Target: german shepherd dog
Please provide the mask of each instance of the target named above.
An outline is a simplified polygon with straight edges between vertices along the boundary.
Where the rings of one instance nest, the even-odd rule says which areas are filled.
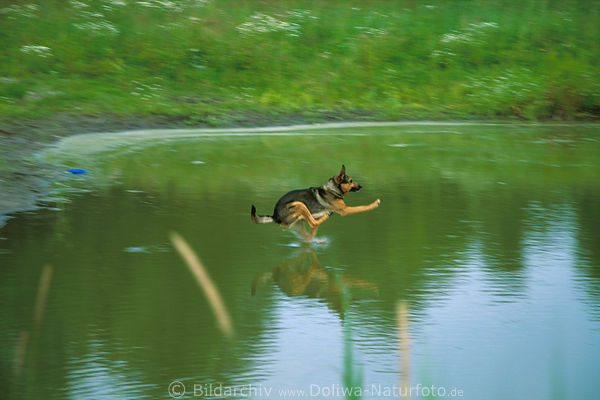
[[[282,196],[276,204],[272,216],[257,215],[255,205],[251,206],[251,218],[253,222],[258,224],[275,223],[286,229],[294,228],[307,241],[313,239],[316,234],[319,225],[326,221],[334,212],[344,216],[372,210],[378,207],[380,203],[379,199],[367,205],[352,207],[346,205],[343,198],[347,193],[359,190],[363,187],[346,174],[343,164],[340,173],[329,179],[327,183],[319,187],[311,187],[307,189],[293,190]],[[304,225],[297,223],[304,219],[310,227],[310,233],[306,232]]]

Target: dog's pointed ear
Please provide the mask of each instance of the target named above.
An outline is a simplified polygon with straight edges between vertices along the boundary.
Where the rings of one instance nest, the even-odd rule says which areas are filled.
[[[334,178],[336,183],[338,184],[342,182],[343,182],[343,178],[345,175],[345,165],[342,165],[342,167],[340,173]]]

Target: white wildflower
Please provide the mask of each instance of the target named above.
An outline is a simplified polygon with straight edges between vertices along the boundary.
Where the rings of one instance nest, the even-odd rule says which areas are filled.
[[[498,24],[494,22],[481,22],[479,23],[475,23],[469,24],[469,28],[476,30],[485,29],[492,28],[490,29],[495,29],[500,28]]]
[[[236,27],[239,32],[243,34],[265,33],[272,32],[282,32],[289,36],[300,36],[302,31],[302,27],[299,23],[293,22],[288,22],[289,19],[296,20],[300,22],[304,21],[306,19],[320,19],[313,15],[310,10],[292,10],[280,17],[287,19],[287,20],[276,18],[273,16],[261,13],[257,13],[249,17],[247,21]]]
[[[97,22],[89,21],[78,23],[74,24],[75,28],[89,33],[95,36],[114,35],[119,33],[119,30],[114,25],[107,21],[101,21]]]
[[[431,53],[431,57],[435,58],[440,57],[449,56],[451,57],[456,55],[457,54],[449,51],[441,50],[435,50]]]
[[[129,93],[132,95],[147,100],[160,98],[164,95],[165,90],[163,86],[157,83],[144,83],[136,81],[131,81],[135,86],[133,90]]]
[[[46,46],[36,45],[25,45],[20,48],[20,51],[25,54],[27,54],[36,55],[40,57],[45,58],[53,56],[53,55],[50,48]]]
[[[37,14],[39,10],[39,6],[36,4],[27,4],[19,5],[15,4],[8,7],[0,9],[0,15],[6,15],[10,19],[16,19],[16,16],[19,16],[29,18],[33,18],[37,17]]]
[[[378,36],[385,35],[387,32],[383,29],[366,27],[358,26],[356,26],[355,29],[367,35]]]
[[[463,33],[457,32],[455,33],[448,33],[443,35],[440,40],[443,43],[470,43],[474,42],[474,38],[472,34],[468,33]]]
[[[444,34],[440,39],[440,43],[451,44],[481,44],[485,43],[485,36],[490,29],[498,29],[499,25],[494,22],[481,22],[479,23],[472,23],[463,31],[454,31]]]
[[[177,12],[183,12],[183,8],[179,6],[176,2],[172,1],[164,0],[151,0],[149,1],[137,1],[136,4],[144,7],[161,9],[163,10]]]
[[[78,10],[83,10],[90,7],[91,6],[87,4],[80,1],[75,0],[71,0],[70,3],[72,7]]]

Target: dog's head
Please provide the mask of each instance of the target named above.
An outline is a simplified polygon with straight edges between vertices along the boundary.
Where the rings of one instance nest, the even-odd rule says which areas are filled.
[[[334,183],[341,191],[344,195],[352,191],[354,192],[359,190],[363,187],[356,182],[350,177],[346,175],[345,168],[343,164],[341,170],[339,174],[331,178]]]

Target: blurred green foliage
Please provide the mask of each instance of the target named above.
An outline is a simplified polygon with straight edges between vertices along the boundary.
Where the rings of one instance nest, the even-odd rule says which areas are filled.
[[[53,113],[137,115],[154,114],[190,116],[190,123],[226,124],[236,113],[295,113],[366,116],[377,118],[514,117],[529,119],[561,119],[594,118],[600,116],[600,45],[600,3],[589,1],[524,0],[520,1],[465,0],[420,2],[410,1],[323,1],[294,0],[280,1],[123,0],[71,1],[48,0],[43,2],[9,4],[0,9],[0,119]]]

